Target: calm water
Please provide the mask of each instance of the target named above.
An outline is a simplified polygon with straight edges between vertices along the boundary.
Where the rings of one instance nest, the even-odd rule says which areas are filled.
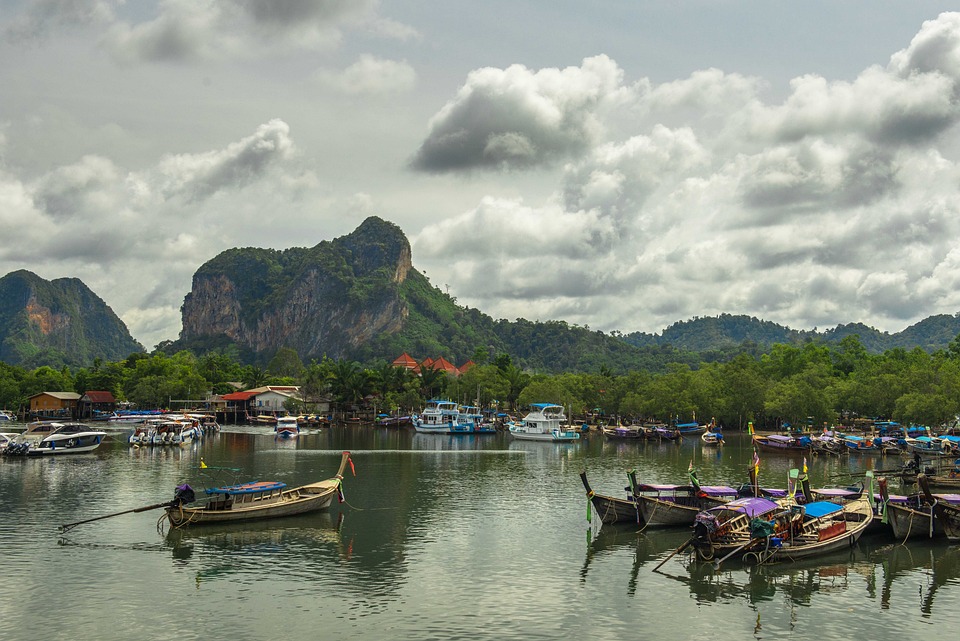
[[[587,502],[578,474],[584,468],[596,492],[621,495],[630,467],[649,482],[683,482],[690,459],[695,459],[703,483],[741,483],[751,453],[736,434],[722,452],[703,451],[698,441],[661,445],[605,442],[598,434],[574,445],[512,442],[505,436],[441,436],[369,427],[335,428],[279,443],[262,428],[228,427],[220,435],[181,449],[127,448],[122,431],[93,454],[50,459],[0,458],[0,622],[2,639],[334,639],[748,639],[839,639],[852,637],[882,641],[929,637],[954,638],[960,619],[960,548],[942,543],[901,544],[881,536],[863,539],[855,550],[814,562],[749,568],[731,563],[718,572],[678,554],[657,573],[651,570],[689,536],[687,531],[648,531],[586,523]],[[199,463],[238,469],[241,480],[279,480],[294,486],[333,475],[342,449],[352,450],[357,476],[344,479],[345,502],[327,512],[252,525],[192,531],[157,531],[160,510],[125,515],[79,526],[62,536],[59,524],[170,500],[176,485],[187,480],[197,489],[234,479],[231,472],[200,473]],[[898,464],[878,457],[809,461],[813,485],[835,483],[836,476]],[[783,487],[788,469],[801,463],[768,455],[761,463],[761,482]]]

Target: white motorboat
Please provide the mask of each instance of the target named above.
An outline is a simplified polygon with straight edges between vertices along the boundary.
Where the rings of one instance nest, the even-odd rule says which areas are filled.
[[[427,402],[427,406],[420,414],[413,417],[413,424],[417,432],[426,433],[448,434],[455,433],[472,433],[472,427],[461,425],[458,404],[452,401],[435,399]]]
[[[90,452],[99,447],[106,433],[92,428],[83,423],[31,422],[25,432],[15,436],[4,452],[9,455],[28,455],[32,456],[70,454]]]
[[[276,436],[279,438],[292,438],[298,436],[300,432],[300,428],[298,418],[295,416],[281,416],[283,417],[278,417],[275,429]]]
[[[562,425],[566,420],[563,407],[559,405],[547,403],[535,403],[531,405],[532,411],[525,416],[519,423],[510,426],[509,432],[512,437],[517,439],[559,442],[568,442],[580,440],[580,435],[577,431],[563,428]]]

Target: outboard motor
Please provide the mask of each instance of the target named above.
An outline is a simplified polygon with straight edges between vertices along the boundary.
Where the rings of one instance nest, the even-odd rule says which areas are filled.
[[[188,484],[184,483],[184,484],[176,487],[174,499],[171,503],[171,506],[177,507],[184,504],[188,504],[195,501],[195,492]]]

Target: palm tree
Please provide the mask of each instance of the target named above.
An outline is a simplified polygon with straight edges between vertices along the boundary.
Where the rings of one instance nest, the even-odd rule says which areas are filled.
[[[431,368],[421,364],[420,369],[420,384],[421,392],[426,399],[432,397],[435,391],[439,391],[443,384],[446,374],[443,370]]]
[[[506,367],[500,370],[500,375],[507,385],[508,389],[507,396],[507,400],[511,407],[514,407],[517,400],[521,392],[530,382],[530,376],[525,373],[518,367],[509,363]]]
[[[270,380],[270,376],[262,367],[251,365],[244,368],[243,375],[243,382],[247,389],[251,389],[263,386]]]
[[[357,404],[363,400],[369,388],[369,380],[365,373],[356,362],[341,359],[335,362],[332,369],[331,391],[336,401],[342,404],[349,405]]]

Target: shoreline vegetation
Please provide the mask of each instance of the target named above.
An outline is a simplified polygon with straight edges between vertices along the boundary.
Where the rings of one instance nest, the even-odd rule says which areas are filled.
[[[473,366],[456,376],[428,366],[398,367],[386,362],[368,364],[325,358],[304,365],[293,350],[281,348],[265,366],[245,364],[228,351],[197,355],[192,352],[133,354],[122,361],[94,363],[91,367],[59,370],[45,366],[30,370],[0,362],[0,407],[23,416],[31,396],[42,392],[107,390],[124,403],[140,409],[201,407],[219,395],[267,385],[297,386],[297,394],[284,403],[284,412],[313,414],[321,404],[337,415],[403,415],[420,411],[429,398],[443,398],[501,413],[518,413],[532,403],[547,401],[565,406],[570,417],[600,417],[606,424],[650,421],[715,423],[724,429],[744,431],[751,421],[756,431],[779,432],[786,424],[817,432],[829,426],[854,424],[858,419],[880,419],[935,428],[956,424],[960,408],[960,337],[951,342],[949,348],[930,353],[920,349],[892,349],[880,354],[871,354],[854,335],[834,344],[775,345],[760,355],[740,353],[723,362],[668,363],[664,372],[632,371],[617,375],[602,365],[597,371],[545,374],[519,367],[507,353],[488,359],[483,348],[476,351]]]

